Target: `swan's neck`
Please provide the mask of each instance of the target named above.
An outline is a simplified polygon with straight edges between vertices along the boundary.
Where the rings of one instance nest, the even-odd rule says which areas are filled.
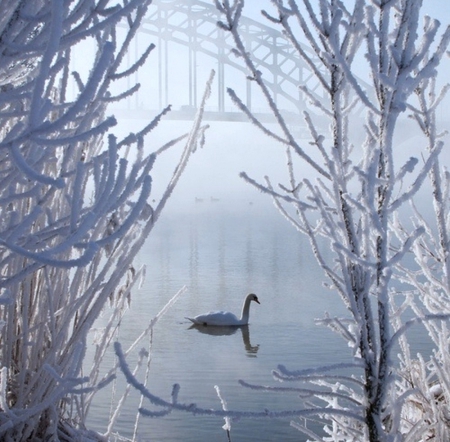
[[[248,323],[249,317],[249,313],[251,300],[250,298],[246,298],[243,304],[240,322],[244,323],[244,324]]]

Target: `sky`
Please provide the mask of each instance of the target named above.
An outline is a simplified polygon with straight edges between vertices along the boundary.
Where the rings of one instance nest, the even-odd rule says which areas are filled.
[[[448,24],[450,21],[450,2],[447,0],[423,0],[423,11],[430,15],[432,17],[439,18],[443,23],[447,22]],[[253,18],[257,19],[260,14],[260,9],[267,9],[268,13],[272,6],[269,1],[251,0],[245,0],[245,14]],[[317,0],[312,0],[311,2],[313,5],[317,3]],[[303,3],[299,0],[298,3],[299,4]]]

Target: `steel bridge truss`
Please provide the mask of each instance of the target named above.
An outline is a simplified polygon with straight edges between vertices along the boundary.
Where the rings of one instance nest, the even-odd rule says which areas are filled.
[[[259,104],[255,98],[256,89],[253,81],[246,77],[249,73],[242,61],[231,52],[234,47],[231,34],[217,26],[217,22],[222,18],[214,5],[199,0],[155,0],[139,31],[139,35],[146,34],[156,38],[157,55],[158,85],[157,89],[158,103],[155,107],[161,108],[174,101],[171,92],[182,77],[187,84],[188,96],[185,102],[177,104],[184,110],[195,109],[203,89],[204,82],[199,73],[204,64],[199,63],[199,57],[209,57],[211,68],[217,69],[216,98],[216,112],[220,114],[226,113],[227,107],[226,87],[240,84],[238,93],[249,108],[254,110]],[[251,54],[271,91],[275,102],[282,109],[297,113],[304,109],[306,100],[299,88],[300,85],[306,86],[311,93],[316,95],[318,100],[323,100],[319,93],[320,86],[311,70],[285,38],[281,32],[246,17],[240,19],[240,31],[247,50]],[[188,67],[185,72],[175,65],[179,52],[174,52],[175,45],[187,52]],[[312,59],[317,59],[317,66],[321,65],[315,54],[308,48],[304,48]]]

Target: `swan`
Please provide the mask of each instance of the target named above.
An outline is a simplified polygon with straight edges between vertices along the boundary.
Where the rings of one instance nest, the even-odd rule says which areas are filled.
[[[255,294],[250,294],[245,298],[242,309],[241,317],[239,320],[233,313],[224,311],[211,312],[204,314],[193,317],[195,318],[185,317],[196,325],[211,326],[240,326],[247,325],[249,320],[249,314],[250,304],[253,300],[260,305],[258,298]]]

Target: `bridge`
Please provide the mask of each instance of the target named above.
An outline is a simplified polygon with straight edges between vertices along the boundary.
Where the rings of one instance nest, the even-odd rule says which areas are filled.
[[[234,106],[226,93],[226,87],[232,87],[252,111],[263,119],[269,117],[267,105],[258,95],[254,82],[246,78],[248,71],[241,61],[232,54],[233,44],[231,35],[217,26],[217,21],[223,19],[213,4],[199,0],[154,0],[136,38],[134,59],[140,55],[139,49],[144,41],[147,45],[152,42],[157,46],[145,66],[137,75],[136,80],[141,83],[141,90],[127,102],[128,111],[140,111],[160,109],[172,103],[172,112],[166,117],[178,119],[191,119],[196,109],[210,70],[217,70],[214,89],[205,117],[209,119],[226,120],[243,120],[247,119]],[[240,22],[242,36],[248,52],[253,54],[277,105],[296,120],[300,111],[304,109],[304,100],[298,86],[305,85],[314,93],[319,90],[319,85],[310,69],[278,30],[243,16]],[[315,54],[308,48],[304,48],[314,60]],[[132,60],[133,55],[129,53],[129,64]],[[322,64],[317,60],[317,67]]]

